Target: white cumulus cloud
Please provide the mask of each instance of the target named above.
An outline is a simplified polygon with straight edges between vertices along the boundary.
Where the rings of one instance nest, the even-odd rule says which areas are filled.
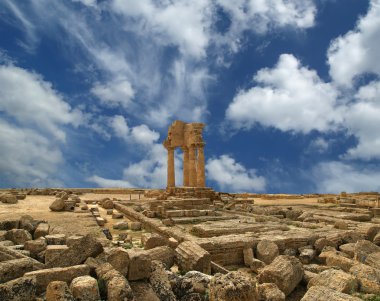
[[[257,175],[255,170],[246,168],[241,164],[235,161],[235,159],[228,155],[223,155],[217,158],[212,158],[208,160],[206,165],[207,175],[207,179],[211,180],[216,182],[222,190],[242,192],[247,191],[264,191],[266,186],[266,182],[264,177]]]
[[[372,167],[357,165],[335,161],[330,162],[323,162],[314,167],[312,175],[317,186],[317,192],[324,193],[339,193],[342,191],[350,192],[373,191],[380,191],[380,174],[378,166]]]
[[[328,51],[328,62],[330,66],[330,75],[337,84],[348,86],[352,85],[353,81],[355,77],[366,73],[372,73],[380,75],[380,52],[378,49],[378,42],[380,39],[380,0],[371,0],[368,13],[358,21],[356,27],[352,30],[332,41]]]
[[[337,92],[332,85],[324,82],[320,79],[315,71],[301,65],[301,63],[292,54],[282,54],[279,59],[277,65],[272,68],[265,68],[258,71],[254,78],[257,85],[247,90],[240,91],[234,98],[226,112],[226,117],[236,128],[250,128],[259,123],[265,126],[272,127],[285,131],[291,131],[304,133],[308,133],[313,130],[326,131],[335,127],[337,123],[341,122],[342,118],[340,111],[337,106]]]

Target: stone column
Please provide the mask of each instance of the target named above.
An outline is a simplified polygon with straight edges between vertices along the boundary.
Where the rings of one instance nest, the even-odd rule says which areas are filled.
[[[197,187],[205,187],[205,162],[204,151],[204,147],[203,145],[198,147],[197,166]]]
[[[196,187],[197,185],[196,163],[196,149],[194,146],[190,146],[189,151],[189,186],[192,187]]]
[[[174,153],[174,149],[173,147],[169,147],[167,148],[168,152],[167,169],[167,187],[175,187],[175,172]]]
[[[182,148],[183,152],[183,186],[189,186],[189,149],[186,147],[184,147]]]

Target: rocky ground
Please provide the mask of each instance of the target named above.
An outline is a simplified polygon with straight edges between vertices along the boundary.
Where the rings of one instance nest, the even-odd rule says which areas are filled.
[[[380,221],[375,210],[369,207],[378,198],[376,194],[360,195],[323,196],[313,195],[305,196],[237,195],[219,194],[214,198],[180,198],[151,193],[144,195],[132,192],[116,194],[113,190],[108,194],[91,192],[48,190],[17,190],[0,192],[0,300],[141,300],[222,301],[247,300],[322,300],[380,300]]]

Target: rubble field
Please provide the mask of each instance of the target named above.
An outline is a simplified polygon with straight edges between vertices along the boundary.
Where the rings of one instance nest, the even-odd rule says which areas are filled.
[[[343,192],[339,195],[303,195],[233,194],[216,192],[206,187],[178,187],[164,190],[106,189],[0,189],[0,300],[30,300],[62,301],[69,300],[156,301],[160,300],[201,301],[263,301],[298,300],[307,301],[380,300],[380,194],[375,192],[350,194]]]

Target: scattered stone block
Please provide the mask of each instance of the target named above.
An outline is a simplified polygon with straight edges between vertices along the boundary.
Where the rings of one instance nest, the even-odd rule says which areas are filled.
[[[49,207],[50,210],[53,211],[59,212],[60,211],[64,211],[65,209],[65,203],[64,199],[60,198],[58,198],[54,200]]]
[[[323,286],[314,286],[309,289],[301,300],[302,301],[327,301],[325,300],[334,301],[362,301],[361,299],[339,292],[336,291],[330,288]]]
[[[0,283],[2,283],[18,278],[22,276],[27,272],[29,272],[35,270],[34,262],[30,258],[24,257],[26,258],[22,258],[16,259],[0,262]]]
[[[82,238],[73,244],[57,256],[56,256],[46,263],[49,267],[65,267],[74,265],[78,265],[84,262],[89,257],[95,257],[104,251],[101,243],[97,239],[90,235],[87,235]]]
[[[334,225],[334,228],[342,230],[348,230],[348,225],[345,221],[341,220],[337,220]]]
[[[170,282],[164,266],[161,262],[155,261],[153,261],[151,265],[151,274],[149,278],[149,282],[151,285],[153,290],[159,298],[160,300],[175,301],[177,300],[172,290]]]
[[[211,279],[209,289],[210,287],[210,301],[253,301],[258,300],[258,297],[256,289],[256,284],[253,279],[246,275],[240,272],[231,272],[225,275],[217,274]]]
[[[143,233],[141,236],[141,242],[144,246],[144,249],[147,250],[160,246],[163,246],[168,244],[168,240],[164,237],[158,234],[153,233]]]
[[[350,269],[355,263],[353,260],[344,256],[345,254],[341,252],[337,251],[325,251],[327,252],[322,252],[319,256],[319,258],[324,260],[326,264],[327,265],[333,267],[338,267],[342,269],[343,271],[348,272]]]
[[[331,269],[322,272],[316,276],[311,279],[308,284],[308,288],[315,286],[325,286],[340,292],[350,294],[358,290],[358,282],[355,277],[351,275],[340,270]]]
[[[113,229],[123,230],[127,230],[129,228],[128,223],[129,222],[123,221],[121,222],[116,223],[113,225]]]
[[[104,226],[106,221],[105,220],[105,219],[100,217],[96,217],[96,221],[99,226]]]
[[[105,209],[112,209],[114,208],[114,204],[112,200],[108,199],[106,201],[105,199],[102,203],[102,207]]]
[[[21,277],[0,285],[0,300],[24,301],[29,300],[35,300],[36,296],[36,279],[33,277]]]
[[[352,258],[354,257],[354,253],[355,243],[347,243],[349,244],[344,244],[339,246],[339,250],[344,253],[348,255],[351,259]]]
[[[1,194],[0,197],[0,201],[3,203],[10,204],[14,204],[18,203],[17,197],[15,195],[11,194]]]
[[[178,246],[175,250],[175,255],[176,261],[180,271],[185,272],[193,270],[203,272],[201,273],[210,274],[211,272],[211,264],[210,266],[211,257],[210,253],[209,253],[197,244],[191,241],[185,241],[178,245]]]
[[[65,245],[66,243],[66,235],[64,234],[49,234],[51,235],[46,235],[45,238],[48,245]]]
[[[26,230],[22,229],[11,229],[13,230],[9,230],[6,235],[6,239],[11,241],[15,243],[16,244],[23,244],[27,241],[32,239],[32,235]]]
[[[127,250],[129,257],[129,263],[127,279],[131,281],[136,280],[145,279],[149,278],[151,269],[151,262],[149,256],[143,251],[132,249],[128,249],[130,250]]]
[[[368,255],[375,252],[380,252],[380,247],[376,245],[369,241],[365,240],[360,240],[355,244],[354,251],[354,259],[358,261],[363,263],[365,262]]]
[[[76,265],[62,268],[54,268],[44,269],[27,273],[23,276],[28,276],[35,277],[36,281],[37,293],[40,293],[46,290],[47,285],[52,281],[63,281],[67,283],[71,283],[74,278],[81,276],[89,275],[90,271],[90,267],[86,265]]]
[[[66,244],[69,248],[71,246],[82,239],[83,237],[83,235],[72,235],[74,236],[69,236],[66,240]]]
[[[300,252],[299,258],[302,263],[304,264],[308,264],[312,262],[316,255],[316,251],[314,249],[307,247],[308,248],[304,247],[306,248],[300,248],[299,252]]]
[[[380,270],[380,252],[376,252],[368,255],[365,261],[365,265],[366,264],[370,266],[379,270]]]
[[[265,263],[258,259],[254,258],[253,258],[251,266],[250,264],[250,269],[257,274],[259,273],[261,269],[265,267]]]
[[[157,261],[161,262],[165,265],[167,269],[170,269],[174,264],[175,253],[173,249],[167,246],[159,246],[161,247],[156,247],[145,251],[145,253],[149,258],[152,261]]]
[[[353,266],[352,267],[349,272],[354,276],[356,277],[359,283],[360,291],[366,293],[370,293],[379,294],[380,292],[380,271],[369,266],[364,264],[358,263]]]
[[[53,281],[48,284],[46,291],[46,301],[75,301],[75,300],[68,287],[67,283],[63,281]]]
[[[330,240],[329,240],[325,238],[320,238],[316,240],[314,246],[316,250],[318,253],[322,252],[322,251],[326,246],[330,246],[331,247],[336,248],[336,244]]]
[[[13,229],[17,229],[19,226],[19,220],[0,220],[0,230],[5,230],[5,231]]]
[[[113,209],[107,209],[106,212],[107,215],[112,215],[113,213]]]
[[[122,219],[124,216],[122,213],[118,212],[113,212],[112,215],[112,219]]]
[[[37,239],[41,237],[44,237],[49,234],[50,227],[48,223],[39,223],[36,228],[34,234],[34,239]]]
[[[301,262],[296,258],[291,256],[281,255],[276,257],[272,263],[261,270],[258,276],[259,283],[275,283],[279,288],[286,296],[290,294],[303,278],[303,267]]]
[[[45,254],[45,262],[50,262],[54,257],[59,256],[66,250],[68,249],[68,246],[66,245],[49,245],[46,247]]]
[[[175,249],[178,245],[179,243],[175,238],[171,237],[168,239],[168,243],[169,247],[172,247],[170,248]]]
[[[131,222],[129,225],[130,229],[134,231],[140,231],[142,228],[142,224],[139,222]]]
[[[261,260],[262,261],[267,264],[270,264],[279,254],[279,249],[276,243],[273,242],[268,240],[262,240],[257,244],[256,255],[257,259]]]
[[[244,260],[244,264],[248,267],[250,267],[253,263],[254,256],[253,255],[253,249],[251,248],[244,248],[243,251]]]
[[[100,300],[100,296],[98,286],[97,280],[94,278],[90,276],[81,276],[74,278],[71,283],[70,287],[72,294],[76,300],[87,301],[89,301]]]
[[[107,257],[107,262],[111,264],[114,268],[124,276],[127,276],[128,272],[129,263],[130,261],[128,251],[121,247],[117,248],[115,248],[110,251],[108,256]]]
[[[47,245],[46,240],[42,237],[35,240],[30,240],[25,242],[24,247],[25,250],[29,251],[31,256],[34,258],[36,258],[39,253],[45,250]]]
[[[258,300],[261,301],[271,300],[272,301],[285,301],[285,294],[278,288],[276,284],[272,283],[264,283],[259,285],[258,286],[258,294],[259,296]]]

